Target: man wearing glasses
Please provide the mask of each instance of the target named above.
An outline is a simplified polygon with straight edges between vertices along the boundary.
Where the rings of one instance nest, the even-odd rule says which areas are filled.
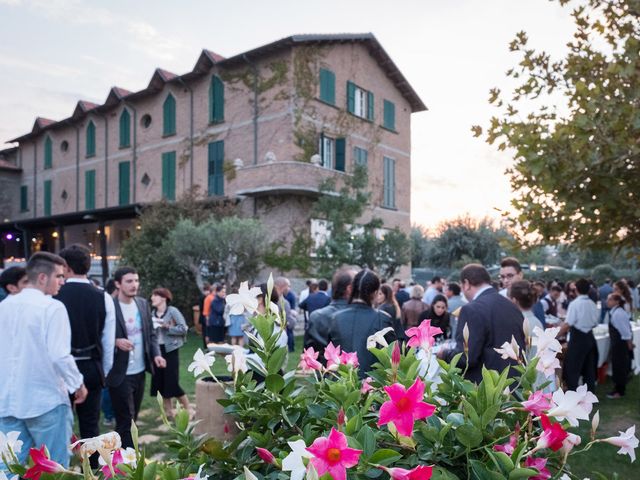
[[[501,261],[499,278],[503,287],[500,291],[500,294],[508,298],[508,292],[513,282],[523,280],[523,272],[520,263],[513,257],[506,257]]]

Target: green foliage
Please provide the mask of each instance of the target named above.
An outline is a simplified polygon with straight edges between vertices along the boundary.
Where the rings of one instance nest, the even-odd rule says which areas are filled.
[[[413,225],[409,236],[411,244],[411,262],[413,268],[426,267],[428,264],[428,260],[432,246],[432,243],[425,228],[418,225]]]
[[[526,33],[519,32],[509,48],[519,56],[519,63],[507,72],[507,76],[519,82],[508,96],[496,89],[492,89],[490,100],[499,110],[499,115],[491,119],[485,138],[488,143],[513,152],[514,164],[508,172],[515,195],[512,203],[516,210],[511,219],[526,234],[533,234],[552,244],[562,241],[585,247],[633,247],[636,252],[640,241],[640,211],[637,207],[640,188],[640,108],[640,91],[638,79],[640,68],[640,11],[637,0],[558,0],[561,5],[574,3],[575,30],[567,55],[560,59],[552,59],[548,53],[530,48]],[[472,127],[476,136],[482,135],[482,127]]]
[[[291,232],[292,243],[289,247],[282,241],[277,241],[270,244],[267,248],[264,258],[265,265],[275,268],[282,273],[287,272],[296,271],[305,276],[311,275],[313,264],[310,254],[312,243],[309,233],[305,230],[298,230],[292,227]]]
[[[604,265],[599,265],[593,268],[592,273],[591,271],[591,276],[595,282],[600,286],[604,281],[608,279],[612,280],[612,281],[616,279],[616,273],[613,267],[607,264],[602,264]]]
[[[180,219],[189,219],[197,225],[211,218],[218,218],[236,213],[235,204],[225,201],[214,201],[201,197],[197,190],[193,190],[175,202],[160,202],[146,206],[139,217],[140,229],[122,244],[120,265],[130,265],[138,270],[141,280],[141,295],[149,295],[153,289],[162,286],[171,290],[174,297],[174,305],[178,307],[185,316],[189,316],[192,306],[197,303],[200,293],[193,272],[178,262],[175,252],[164,247],[165,241]]]

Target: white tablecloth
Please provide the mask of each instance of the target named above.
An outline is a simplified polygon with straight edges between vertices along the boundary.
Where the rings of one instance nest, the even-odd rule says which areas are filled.
[[[600,367],[609,360],[610,346],[610,340],[608,330],[608,324],[606,333],[601,325],[602,331],[594,330],[594,335],[597,343],[598,351],[598,367]],[[635,346],[634,354],[634,358],[632,362],[632,369],[635,374],[640,374],[640,322],[633,322],[632,324],[633,342]]]

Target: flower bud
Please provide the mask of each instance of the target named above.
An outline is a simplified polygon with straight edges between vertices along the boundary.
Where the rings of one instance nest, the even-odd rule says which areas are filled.
[[[469,334],[469,330],[468,325],[469,324],[465,323],[463,330],[464,348],[465,352],[468,351]]]
[[[340,408],[339,413],[338,411],[337,422],[338,426],[340,427],[345,424],[345,413],[343,408]]]
[[[592,434],[596,435],[595,434],[599,425],[600,418],[599,417],[599,409],[594,415],[592,419]]]
[[[393,348],[392,353],[391,360],[392,366],[396,371],[399,366],[401,358],[401,353],[400,351],[399,342],[396,341]]]
[[[275,458],[273,454],[269,451],[266,449],[258,447],[256,447],[256,450],[258,455],[265,463],[270,464],[276,464]]]

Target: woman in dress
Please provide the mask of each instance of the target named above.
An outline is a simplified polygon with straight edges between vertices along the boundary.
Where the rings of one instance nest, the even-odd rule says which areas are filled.
[[[437,340],[441,340],[452,337],[452,333],[450,327],[450,315],[448,311],[448,305],[447,298],[441,294],[437,294],[433,299],[432,303],[429,309],[420,313],[419,320],[420,324],[423,320],[430,319],[431,321],[431,325],[435,327],[439,327],[443,333],[433,337]]]
[[[624,396],[629,375],[630,367],[630,356],[633,349],[632,332],[629,314],[624,307],[626,303],[625,299],[620,295],[616,293],[611,293],[607,299],[607,305],[610,309],[609,314],[610,318],[609,325],[610,346],[612,367],[612,377],[614,384],[614,389],[606,396],[611,399],[616,399]]]
[[[172,398],[177,398],[185,409],[189,410],[190,406],[188,398],[179,384],[179,349],[183,346],[188,328],[184,317],[176,307],[170,305],[172,294],[167,288],[156,288],[151,294],[152,317],[162,356],[166,361],[166,368],[156,369],[152,378],[151,389],[151,396],[155,397],[159,391],[163,398],[165,411],[169,416],[173,416]]]

